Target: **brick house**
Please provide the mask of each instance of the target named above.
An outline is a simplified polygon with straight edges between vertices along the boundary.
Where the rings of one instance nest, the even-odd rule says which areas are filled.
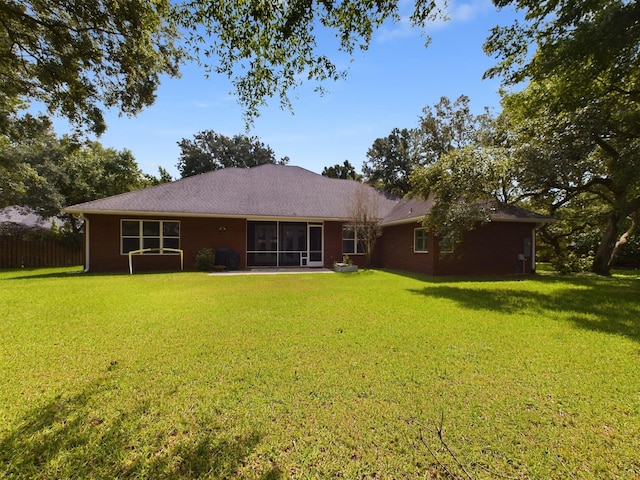
[[[183,253],[184,270],[194,270],[197,253],[204,248],[229,249],[237,253],[240,269],[259,267],[330,267],[347,255],[360,266],[365,260],[359,242],[349,224],[348,206],[357,190],[364,187],[359,182],[325,177],[299,167],[269,164],[249,169],[224,169],[149,188],[68,207],[64,211],[82,216],[85,221],[85,270],[93,272],[128,271],[130,250],[156,249],[134,257],[136,271],[154,270],[159,271],[181,269],[179,250]],[[383,229],[372,255],[372,266],[438,275],[501,275],[535,272],[535,228],[549,219],[523,209],[498,205],[489,223],[484,223],[467,233],[460,248],[452,252],[421,225],[421,220],[431,206],[431,201],[397,198],[364,185],[377,196]]]

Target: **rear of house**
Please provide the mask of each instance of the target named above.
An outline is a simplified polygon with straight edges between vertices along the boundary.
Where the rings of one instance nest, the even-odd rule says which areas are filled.
[[[367,188],[376,196],[383,228],[372,257],[372,266],[441,275],[498,275],[533,272],[535,268],[535,226],[545,218],[521,209],[499,212],[493,221],[468,232],[460,249],[452,252],[446,242],[442,244],[420,225],[421,219],[431,206],[431,201],[399,199],[354,181],[328,178],[298,167],[279,165],[265,165],[249,169],[224,169],[137,191],[69,207],[65,211],[83,216],[85,223],[85,270],[93,272],[128,271],[131,260],[135,271],[194,270],[198,252],[205,248],[234,252],[238,256],[237,268],[268,267],[330,267],[347,255],[362,267],[365,261],[360,240],[350,226],[349,205],[358,189]]]

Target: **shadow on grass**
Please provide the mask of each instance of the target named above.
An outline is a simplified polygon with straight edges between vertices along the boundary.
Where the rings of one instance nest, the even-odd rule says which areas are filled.
[[[47,272],[41,269],[37,270],[5,270],[4,278],[0,277],[0,280],[23,280],[46,279],[53,279],[58,278],[62,279],[96,277],[137,277],[147,275],[170,274],[182,274],[195,273],[191,271],[162,271],[134,272],[134,276],[127,272],[111,272],[99,273],[85,272],[81,270],[73,270],[58,272]]]
[[[635,279],[617,278],[603,278],[594,276],[574,277],[544,276],[534,276],[521,279],[428,279],[424,277],[411,277],[423,280],[427,284],[423,288],[410,290],[414,293],[434,298],[443,298],[455,301],[462,307],[467,309],[511,314],[520,313],[544,317],[554,316],[569,320],[579,327],[589,330],[621,335],[640,342],[640,281]],[[525,280],[524,284],[516,280]]]
[[[112,419],[100,418],[91,408],[96,396],[114,387],[101,380],[88,385],[80,392],[70,396],[60,396],[47,403],[28,412],[20,424],[7,430],[0,438],[0,468],[8,478],[216,478],[222,479],[235,478],[237,470],[260,442],[261,435],[254,431],[230,439],[223,430],[204,427],[190,433],[174,429],[162,435],[151,435],[135,427],[150,406],[141,404],[132,411],[120,412]],[[281,478],[282,472],[277,468],[271,468],[260,477],[273,480]]]

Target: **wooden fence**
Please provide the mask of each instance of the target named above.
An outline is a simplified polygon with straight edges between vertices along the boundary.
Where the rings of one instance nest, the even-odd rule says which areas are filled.
[[[0,268],[20,268],[57,267],[80,265],[84,263],[83,251],[82,247],[77,246],[50,240],[12,240],[0,239]]]

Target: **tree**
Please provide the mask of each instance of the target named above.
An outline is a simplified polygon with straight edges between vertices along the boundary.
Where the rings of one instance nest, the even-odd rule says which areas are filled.
[[[224,168],[248,168],[264,164],[287,164],[289,160],[288,156],[276,161],[274,151],[256,137],[249,137],[245,135],[237,135],[230,137],[217,133],[212,130],[206,130],[194,135],[193,139],[182,139],[178,144],[182,150],[177,166],[182,178]]]
[[[351,56],[356,49],[367,50],[373,31],[388,21],[398,22],[404,19],[397,0],[342,0],[337,2],[321,0],[214,2],[156,0],[152,2],[99,0],[95,2],[76,0],[53,2],[46,0],[7,0],[0,5],[0,129],[8,116],[27,109],[29,101],[43,102],[49,110],[67,118],[78,127],[100,133],[106,129],[102,109],[116,107],[124,114],[135,114],[152,103],[161,75],[178,76],[180,63],[186,59],[198,61],[207,74],[222,74],[231,79],[237,97],[245,112],[248,123],[258,115],[258,110],[273,97],[279,97],[281,106],[291,108],[288,92],[306,81],[317,83],[317,89],[323,91],[323,82],[346,77],[346,70],[339,69],[343,54]],[[446,17],[435,0],[416,0],[409,19],[413,26],[424,27],[427,22]]]
[[[382,233],[382,221],[380,209],[380,197],[382,193],[372,187],[365,185],[359,185],[350,200],[347,210],[350,219],[348,225],[355,233],[355,237],[363,248],[365,256],[365,263],[368,268],[371,263],[371,258],[377,239]]]
[[[433,232],[436,236],[450,240],[455,248],[460,245],[465,233],[480,224],[490,222],[492,214],[499,205],[516,203],[520,198],[517,176],[518,167],[509,156],[506,150],[498,146],[476,144],[453,150],[445,154],[432,164],[416,169],[411,178],[413,194],[426,198],[433,197],[434,201],[432,208],[423,220],[423,225]]]
[[[514,177],[514,164],[510,162],[504,138],[498,135],[495,120],[488,111],[479,115],[471,113],[469,97],[462,95],[453,102],[444,96],[432,108],[425,107],[415,136],[419,155],[406,181],[410,195],[434,199],[433,205],[423,224],[441,238],[446,238],[458,245],[466,231],[475,227],[479,221],[488,221],[496,202],[513,202],[518,193]]]
[[[477,140],[477,133],[490,118],[488,113],[476,116],[471,113],[469,97],[462,95],[453,102],[446,97],[441,97],[439,102],[430,107],[424,107],[418,128],[410,129],[393,129],[389,137],[376,139],[367,153],[368,160],[363,164],[363,174],[365,183],[398,196],[405,196],[413,191],[410,179],[415,170],[434,163],[450,151],[472,144]]]
[[[158,170],[159,177],[148,174],[144,174],[145,182],[149,184],[149,186],[153,186],[166,183],[170,183],[174,180],[170,173],[166,169],[159,165]]]
[[[258,109],[274,96],[279,97],[282,107],[291,108],[288,91],[300,85],[304,81],[317,82],[321,91],[321,82],[343,78],[345,74],[326,53],[334,48],[349,55],[357,48],[364,50],[368,47],[374,30],[387,21],[401,21],[398,0],[382,0],[374,2],[365,0],[319,1],[306,0],[284,1],[251,0],[243,2],[208,2],[186,1],[176,6],[176,16],[185,35],[185,43],[208,72],[222,74],[232,79],[239,101],[245,107],[249,120],[257,115]],[[409,17],[413,26],[424,26],[426,22],[443,16],[435,0],[416,0],[413,14]],[[322,38],[333,37],[334,45],[320,41],[319,29],[324,30]]]
[[[111,148],[104,148],[100,143],[88,141],[81,144],[69,145],[67,154],[58,167],[59,175],[49,179],[54,189],[60,197],[60,201],[48,204],[38,199],[30,202],[31,206],[38,206],[38,210],[50,215],[56,215],[68,222],[74,231],[78,231],[82,224],[72,215],[59,213],[63,207],[120,194],[148,186],[152,183],[140,170],[131,151],[125,149],[121,151]],[[62,144],[68,143],[68,139],[63,137]],[[45,205],[49,210],[45,211]]]
[[[44,218],[57,216],[68,221],[72,231],[78,231],[82,224],[72,217],[61,213],[62,208],[71,204],[80,203],[122,193],[149,185],[149,179],[142,174],[131,152],[127,150],[120,151],[110,148],[105,148],[97,142],[88,141],[81,143],[69,136],[57,137],[49,120],[45,117],[36,118],[28,115],[11,123],[8,133],[0,137],[0,169],[10,176],[0,176],[0,199],[3,206],[18,205],[28,208]],[[20,175],[12,175],[16,170]]]
[[[421,164],[421,160],[417,157],[416,139],[415,130],[394,128],[388,137],[376,139],[367,153],[367,160],[363,164],[362,170],[365,183],[379,189],[398,196],[403,196],[410,192],[409,178],[415,167]]]
[[[338,164],[331,167],[324,167],[322,174],[324,176],[332,178],[345,179],[355,180],[359,181],[361,177],[356,171],[354,166],[346,159],[342,165]]]
[[[49,110],[67,118],[76,125],[99,134],[105,130],[102,107],[116,107],[125,114],[135,114],[155,101],[155,92],[162,74],[177,76],[182,53],[175,43],[178,37],[177,30],[169,18],[171,3],[167,0],[148,2],[129,0],[114,2],[109,0],[52,2],[47,0],[6,0],[0,6],[0,126],[0,131],[7,126],[10,116],[27,107],[30,101],[43,102]]]
[[[539,182],[539,195],[543,195],[545,187],[553,205],[562,205],[584,195],[594,195],[608,206],[603,213],[606,226],[594,260],[593,271],[607,276],[618,251],[637,230],[637,218],[640,207],[640,34],[640,3],[634,2],[603,0],[584,0],[572,2],[570,7],[558,0],[537,1],[529,0],[508,1],[500,0],[496,4],[503,6],[511,3],[526,11],[525,23],[505,28],[496,28],[485,44],[488,53],[496,55],[500,61],[486,76],[502,76],[505,84],[512,86],[528,80],[528,86],[522,92],[508,96],[505,108],[509,110],[517,131],[517,140],[523,148],[519,153],[529,166],[528,177],[532,183]],[[534,145],[526,145],[527,140],[533,141]],[[534,52],[529,51],[533,44],[536,48]]]
[[[21,118],[12,119],[7,125],[3,134],[0,134],[0,205],[4,207],[23,204],[26,197],[36,188],[45,189],[49,186],[42,175],[43,171],[55,170],[55,166],[65,154],[53,130],[53,126],[48,118],[26,115]]]
[[[453,103],[448,97],[441,97],[438,103],[423,109],[423,114],[420,118],[420,126],[417,133],[418,137],[416,141],[419,146],[418,156],[420,165],[426,165],[436,162],[444,155],[454,150],[476,144],[480,133],[486,131],[485,123],[491,122],[492,118],[488,111],[480,115],[475,115],[471,112],[470,99],[465,95],[460,95]]]
[[[602,236],[594,257],[593,272],[605,275],[609,273],[619,250],[637,230],[637,216],[640,206],[640,128],[628,118],[638,115],[629,103],[616,96],[603,95],[589,105],[574,111],[558,111],[554,110],[555,78],[540,82],[533,82],[524,90],[505,99],[503,114],[509,117],[515,147],[514,154],[522,166],[521,185],[538,204],[545,205],[549,214],[558,215],[567,221],[566,208],[572,212],[571,230],[580,231],[579,225],[600,226]]]

